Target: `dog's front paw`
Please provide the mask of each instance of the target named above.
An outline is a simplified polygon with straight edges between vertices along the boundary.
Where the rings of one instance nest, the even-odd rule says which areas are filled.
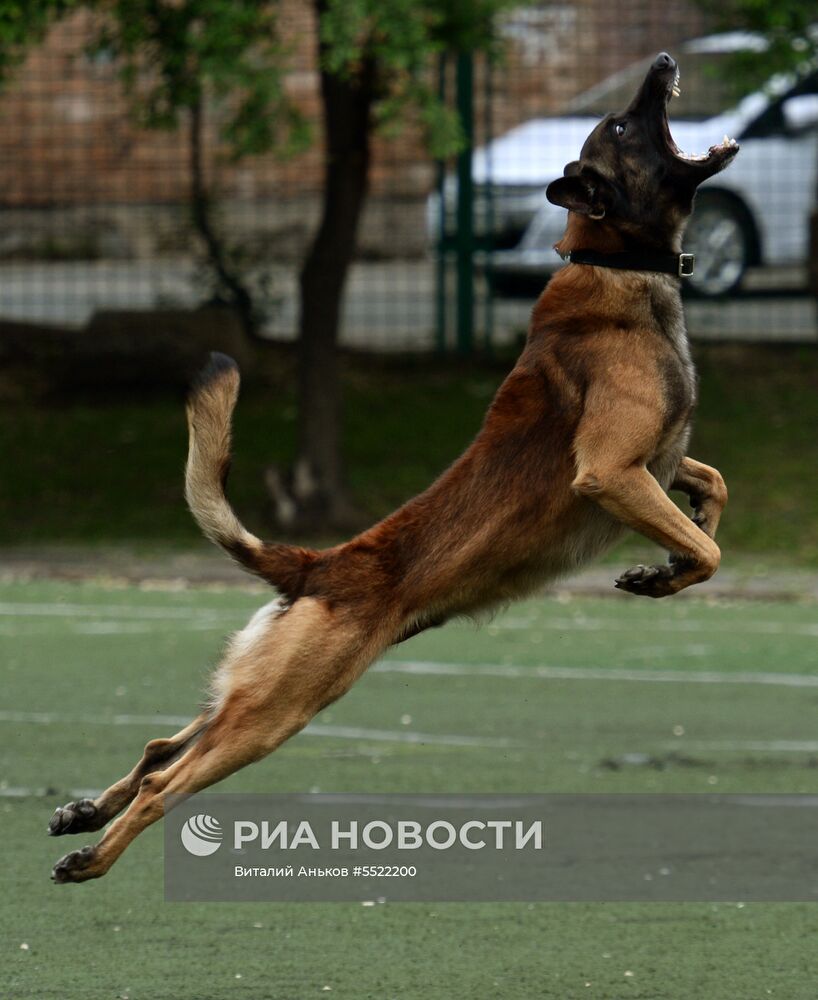
[[[672,582],[676,573],[673,565],[651,566],[639,565],[628,570],[615,580],[615,587],[634,594],[656,598],[667,596],[675,592]]]
[[[73,882],[80,882],[98,877],[102,874],[97,865],[97,847],[87,846],[69,853],[56,862],[52,870],[51,877],[52,881],[57,884],[63,884]]]

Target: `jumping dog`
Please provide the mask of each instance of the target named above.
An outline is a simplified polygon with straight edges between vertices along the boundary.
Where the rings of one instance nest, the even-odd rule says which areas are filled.
[[[471,446],[433,485],[381,522],[344,544],[322,551],[261,541],[241,525],[224,494],[230,457],[231,419],[239,388],[239,372],[231,359],[215,354],[190,394],[186,499],[204,534],[280,592],[230,642],[213,680],[210,701],[202,713],[174,737],[149,741],[135,769],[95,799],[81,799],[56,810],[48,829],[53,836],[99,830],[124,810],[96,845],[68,853],[52,869],[54,882],[78,882],[102,876],[138,834],[161,817],[167,794],[198,792],[273,751],[348,689],[386,648],[456,616],[473,615],[520,597],[600,554],[629,527],[660,545],[671,554],[665,565],[633,567],[616,580],[616,586],[633,594],[663,598],[712,576],[721,558],[714,537],[727,496],[720,473],[686,456],[697,387],[682,312],[679,275],[690,269],[680,243],[698,185],[728,165],[739,147],[732,139],[698,156],[682,154],[670,137],[666,106],[678,87],[678,65],[664,52],[656,58],[628,109],[600,120],[579,155],[547,189],[548,200],[569,210],[566,233],[555,249],[572,262],[553,278],[533,309],[526,347],[491,404],[482,428]],[[669,488],[688,495],[693,517],[686,516],[666,495]]]

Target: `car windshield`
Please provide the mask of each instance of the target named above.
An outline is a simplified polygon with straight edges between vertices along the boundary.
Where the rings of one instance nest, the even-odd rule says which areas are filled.
[[[735,53],[731,52],[689,52],[680,56],[681,96],[672,100],[671,112],[674,119],[705,120],[715,116],[734,106],[748,91],[738,89],[725,70],[727,61]],[[651,60],[645,60],[618,73],[573,100],[564,110],[565,114],[599,116],[624,109],[628,106],[646,73]]]

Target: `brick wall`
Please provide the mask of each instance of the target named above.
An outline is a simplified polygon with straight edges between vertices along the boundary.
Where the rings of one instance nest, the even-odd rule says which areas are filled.
[[[156,214],[148,228],[158,228],[154,249],[165,241],[170,249],[184,218],[172,209],[184,203],[188,182],[185,134],[142,130],[132,120],[113,65],[104,59],[88,57],[85,47],[96,32],[92,14],[80,12],[54,27],[41,46],[31,53],[0,97],[0,203],[6,231],[21,210],[38,212],[37,218],[47,219],[48,210],[63,209],[64,229],[74,231],[77,210],[115,214],[128,206],[153,206]],[[702,14],[690,0],[631,0],[626,4],[611,4],[609,0],[573,0],[517,9],[507,17],[503,30],[509,42],[505,62],[493,72],[492,118],[495,135],[530,117],[558,110],[568,98],[638,58],[704,31]],[[213,156],[211,169],[227,204],[287,203],[280,224],[303,229],[314,216],[321,175],[320,145],[317,141],[311,150],[287,162],[267,154],[230,167]],[[384,239],[395,241],[384,205],[412,204],[415,216],[433,182],[434,170],[424,152],[418,129],[409,124],[397,137],[376,139],[372,177],[373,199],[386,213]],[[282,23],[292,51],[292,71],[286,80],[289,91],[312,120],[319,122],[314,26],[311,6],[300,0],[282,0]],[[477,86],[478,140],[484,123],[484,90]],[[216,149],[215,126],[210,124],[211,149]],[[134,236],[129,252],[141,241]]]

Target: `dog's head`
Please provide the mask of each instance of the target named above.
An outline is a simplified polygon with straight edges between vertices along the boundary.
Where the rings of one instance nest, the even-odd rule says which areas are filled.
[[[583,145],[579,160],[566,165],[563,176],[547,187],[548,201],[595,220],[607,220],[629,241],[664,247],[675,241],[691,211],[696,188],[705,180],[726,167],[738,151],[738,143],[726,137],[722,144],[710,147],[707,153],[690,155],[682,152],[672,139],[667,118],[667,105],[674,93],[678,93],[679,73],[676,61],[666,53],[660,53],[649,68],[645,79],[630,105],[622,112],[609,114],[595,127]]]

